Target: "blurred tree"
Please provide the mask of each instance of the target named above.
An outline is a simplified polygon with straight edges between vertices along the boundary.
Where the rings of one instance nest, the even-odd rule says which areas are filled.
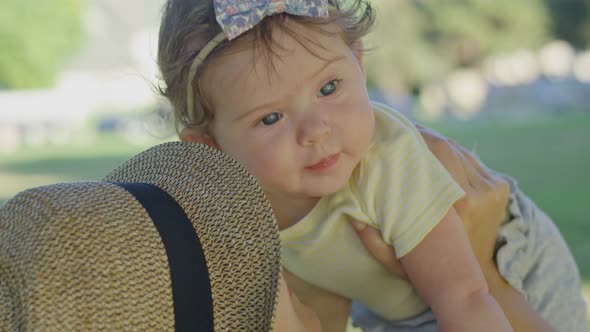
[[[584,48],[590,46],[590,0],[543,0],[548,8],[551,15],[551,23],[554,37],[568,42],[577,48]]]
[[[477,65],[487,54],[523,48],[540,46],[549,36],[549,15],[541,0],[494,0],[447,0],[443,1],[421,0],[372,0],[371,2],[377,9],[377,30],[368,40],[368,47],[375,47],[374,56],[369,53],[367,63],[368,83],[395,90],[416,91],[425,83],[444,78],[449,71],[455,68]]]
[[[76,47],[80,41],[81,29],[82,0],[44,0],[40,1],[24,0],[2,0],[0,6],[0,88],[35,88],[48,86],[52,84],[58,70],[66,58]]]
[[[433,44],[427,42],[424,36],[429,23],[423,12],[419,11],[413,2],[408,0],[386,0],[380,1],[374,0],[370,2],[376,7],[377,15],[377,23],[376,30],[368,36],[365,47],[370,50],[365,60],[368,83],[369,86],[376,86],[395,91],[403,92],[414,85],[431,79],[449,70],[449,63],[441,60]]]

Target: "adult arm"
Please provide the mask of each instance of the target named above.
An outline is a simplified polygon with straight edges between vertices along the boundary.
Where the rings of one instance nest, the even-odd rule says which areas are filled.
[[[504,311],[515,331],[553,331],[551,327],[531,308],[522,295],[509,285],[500,274],[494,260],[494,249],[499,226],[506,218],[509,190],[509,185],[503,178],[493,173],[474,155],[458,144],[425,127],[417,126],[430,148],[448,170],[455,179],[467,193],[466,197],[455,204],[456,209],[462,219],[476,257],[484,274],[492,295]]]
[[[509,186],[505,180],[489,171],[475,156],[454,142],[429,129],[418,126],[419,130],[431,150],[466,192],[466,196],[455,204],[455,208],[462,220],[473,250],[488,284],[490,293],[496,300],[505,313],[515,331],[553,331],[526,302],[521,294],[508,285],[499,273],[493,259],[496,236],[500,224],[505,218],[506,209],[509,192]],[[404,277],[405,273],[395,258],[395,251],[381,240],[381,236],[378,231],[363,224],[354,224],[361,239],[370,252],[393,273]]]
[[[500,223],[504,220],[509,192],[509,187],[506,181],[490,172],[470,153],[452,141],[429,129],[417,126],[429,148],[466,192],[466,196],[455,204],[455,208],[462,220],[473,250],[488,284],[490,293],[496,300],[504,312],[515,331],[553,331],[536,312],[531,309],[523,296],[506,283],[499,273],[493,259],[493,253],[496,237]],[[318,314],[324,331],[344,332],[349,313],[350,300],[312,285],[285,271],[287,281],[302,302],[312,308]],[[368,250],[392,273],[407,279],[392,248],[382,240],[381,235],[377,230],[360,223],[353,223],[359,236]]]
[[[288,285],[295,293],[301,302],[314,311],[317,315],[320,321],[323,332],[341,332],[346,331],[350,308],[350,300],[341,296],[308,283],[287,270],[283,267],[283,274]],[[369,234],[367,238],[371,239],[374,234]],[[378,233],[374,235],[381,236]]]

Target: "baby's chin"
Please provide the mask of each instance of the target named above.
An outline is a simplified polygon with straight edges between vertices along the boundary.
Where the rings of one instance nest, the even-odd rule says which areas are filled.
[[[329,183],[325,183],[328,181],[321,181],[322,183],[319,181],[305,190],[303,194],[309,197],[321,198],[322,197],[332,195],[341,191],[347,187],[349,181],[347,177],[347,181],[341,181]]]
[[[318,182],[312,185],[304,186],[300,186],[297,188],[282,188],[282,190],[264,190],[268,194],[275,194],[280,193],[279,196],[288,197],[292,199],[308,200],[312,199],[314,200],[318,200],[323,197],[331,195],[341,191],[346,187],[348,181],[340,184],[322,184]]]

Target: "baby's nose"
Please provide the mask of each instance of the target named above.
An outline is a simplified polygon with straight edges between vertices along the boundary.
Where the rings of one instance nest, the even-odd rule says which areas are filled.
[[[320,142],[331,134],[332,129],[328,120],[324,117],[319,114],[307,115],[304,120],[300,124],[298,132],[298,140],[300,145],[306,146],[310,146],[316,144]]]

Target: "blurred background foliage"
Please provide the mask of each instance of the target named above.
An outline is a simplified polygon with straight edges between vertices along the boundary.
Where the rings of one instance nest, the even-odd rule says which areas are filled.
[[[551,18],[551,30],[554,37],[561,39],[566,40],[576,47],[581,48],[590,46],[590,1],[586,0],[544,0],[543,3],[546,6]]]
[[[380,86],[400,92],[418,91],[425,83],[441,79],[453,69],[478,65],[487,55],[520,48],[537,48],[549,40],[558,39],[566,41],[575,47],[582,49],[590,45],[590,0],[495,0],[447,0],[443,1],[423,0],[371,0],[378,13],[377,28],[367,41],[367,46],[375,51],[367,65],[369,86]],[[85,0],[49,0],[30,2],[33,0],[2,0],[0,6],[0,88],[10,89],[47,87],[52,84],[60,68],[81,43],[81,25]]]
[[[376,7],[377,27],[364,42],[368,50],[364,60],[371,97],[391,104],[405,114],[427,124],[476,152],[488,166],[516,177],[524,191],[554,218],[575,255],[585,282],[585,297],[590,302],[590,226],[588,222],[590,187],[590,0],[368,0]],[[169,122],[170,105],[157,98],[152,85],[157,83],[155,48],[162,0],[0,0],[0,204],[24,189],[49,183],[101,179],[108,171],[135,153],[166,140],[176,140]]]
[[[14,89],[48,87],[53,84],[57,74],[68,56],[72,55],[82,41],[82,15],[84,7],[84,0],[44,0],[40,1],[26,0],[1,0],[0,8],[0,88]]]
[[[548,41],[557,39],[566,41],[578,48],[584,48],[590,46],[590,0],[521,0],[517,1],[505,0],[448,0],[444,1],[420,0],[371,0],[377,11],[377,30],[369,37],[366,47],[374,49],[374,53],[367,65],[370,86],[377,86],[401,92],[416,92],[423,84],[441,79],[454,69],[480,65],[487,55],[523,48],[536,49]]]

